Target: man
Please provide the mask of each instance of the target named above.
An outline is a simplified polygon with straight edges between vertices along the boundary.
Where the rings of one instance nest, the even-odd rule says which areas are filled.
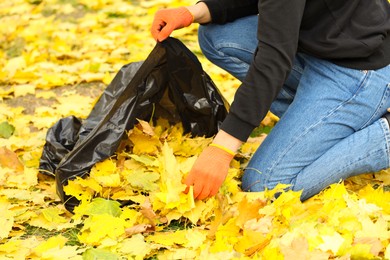
[[[367,172],[375,172],[390,167],[390,131],[386,111],[390,104],[390,3],[386,0],[278,0],[204,0],[192,6],[159,10],[155,15],[151,30],[154,38],[159,41],[166,39],[174,30],[188,26],[194,22],[200,23],[199,32],[199,43],[206,57],[242,81],[236,93],[229,113],[210,146],[201,153],[185,181],[188,186],[194,185],[194,198],[202,199],[215,195],[226,177],[230,162],[240,145],[246,141],[251,132],[261,121],[270,109],[280,120],[250,160],[242,178],[242,189],[248,191],[260,191],[273,188],[279,183],[290,184],[292,190],[302,190],[301,200],[306,200],[331,184],[355,175]]]

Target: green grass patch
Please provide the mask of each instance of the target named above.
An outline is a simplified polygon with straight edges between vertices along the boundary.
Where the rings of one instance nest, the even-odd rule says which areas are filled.
[[[38,237],[42,238],[46,240],[50,238],[61,234],[69,240],[66,243],[66,245],[71,246],[82,246],[78,238],[78,235],[82,227],[82,225],[77,225],[76,227],[58,231],[59,230],[48,230],[44,228],[33,226],[27,223],[22,224],[25,228],[25,232],[21,237],[21,239],[26,239],[32,237]]]

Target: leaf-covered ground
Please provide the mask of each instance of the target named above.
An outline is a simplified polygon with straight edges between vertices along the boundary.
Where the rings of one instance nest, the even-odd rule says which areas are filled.
[[[85,119],[99,95],[121,67],[130,62],[144,60],[156,44],[148,31],[156,9],[186,4],[191,1],[83,0],[14,0],[0,2],[0,227],[0,259],[250,259],[390,259],[390,171],[366,174],[334,185],[304,203],[299,202],[299,192],[285,192],[274,201],[273,194],[284,187],[260,193],[245,193],[240,191],[240,177],[247,161],[277,120],[269,114],[247,143],[243,145],[231,165],[228,177],[217,196],[204,201],[194,201],[191,195],[186,195],[182,192],[185,188],[181,181],[200,152],[211,140],[207,138],[191,138],[183,133],[180,125],[169,125],[162,119],[153,125],[142,121],[128,133],[128,138],[112,158],[96,164],[88,178],[71,181],[64,191],[82,201],[73,214],[67,212],[56,194],[52,173],[38,174],[39,162],[47,130],[59,119],[72,114]],[[240,83],[211,64],[201,55],[196,38],[196,24],[188,28],[174,32],[173,36],[183,41],[199,58],[203,65],[229,102]],[[118,201],[129,201],[128,205],[121,207]]]

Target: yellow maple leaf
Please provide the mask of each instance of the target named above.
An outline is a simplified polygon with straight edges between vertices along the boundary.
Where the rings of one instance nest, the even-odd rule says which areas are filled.
[[[19,85],[24,85],[26,84],[36,86],[38,85],[35,82],[38,78],[35,72],[25,70],[23,71],[16,71],[12,78],[12,81]]]
[[[133,154],[125,154],[127,155],[134,160],[126,160],[124,164],[127,169],[132,169],[141,167],[141,166],[136,164],[136,162],[142,164],[143,166],[150,167],[158,167],[159,165],[158,160],[154,157],[150,156],[146,154],[139,155]]]
[[[338,252],[345,240],[339,233],[336,232],[335,231],[333,235],[325,235],[321,236],[321,238],[323,241],[323,243],[318,246],[318,248],[325,252],[329,250],[330,251],[335,255],[337,255]]]
[[[266,136],[264,133],[261,137],[257,137],[257,138],[252,137],[248,138],[247,142],[246,142],[241,146],[239,151],[240,153],[241,154],[245,156],[249,156],[253,154],[257,149],[265,138]]]
[[[128,226],[132,226],[136,224],[141,216],[142,214],[137,210],[125,207],[123,209],[122,207],[122,212],[120,216],[123,220],[125,220]]]
[[[129,238],[128,238],[122,241],[121,245],[118,251],[128,256],[128,257],[132,257],[132,259],[139,260],[145,259],[145,257],[149,255],[151,253],[152,249],[152,248],[151,244],[145,242],[144,236],[140,234],[136,234]]]
[[[382,208],[385,213],[390,214],[390,193],[388,192],[384,192],[383,187],[379,187],[375,189],[370,185],[366,185],[363,189],[359,190],[359,195],[364,198],[369,202],[374,204]]]
[[[390,185],[390,173],[389,169],[384,169],[386,170],[379,171],[378,174],[375,174],[375,180],[377,180],[381,182],[381,184],[386,185]]]
[[[191,138],[188,136],[184,136],[179,139],[168,140],[170,146],[173,150],[175,155],[179,155],[187,157],[200,154],[206,147],[210,144],[211,140],[210,138],[199,137],[195,137]],[[179,132],[178,132],[178,134],[183,134]]]
[[[36,259],[36,256],[33,251],[37,246],[42,243],[42,241],[37,239],[35,236],[33,237],[22,239],[16,239],[5,244],[6,246],[9,245],[11,250],[13,250],[9,253],[5,254],[5,259],[10,257],[11,255],[11,259],[25,259],[32,258],[33,255]],[[16,245],[20,246],[15,250],[14,252],[13,248]]]
[[[188,196],[192,196],[187,200],[193,202],[194,203],[191,203],[190,209],[186,209],[184,213],[181,215],[189,219],[192,223],[198,223],[199,219],[203,222],[209,217],[205,216],[212,210],[211,204],[212,200],[208,200],[205,202],[201,200],[198,200],[194,201],[193,198],[193,186],[191,186],[188,192]]]
[[[122,184],[121,183],[120,175],[114,162],[115,161],[113,161],[109,159],[104,160],[104,161],[96,163],[90,172],[90,178],[94,179],[96,181],[101,185],[107,187],[118,187]]]
[[[278,223],[279,222],[273,221],[274,226],[270,233],[274,233],[277,237],[281,236],[278,242],[281,246],[285,246],[290,247],[293,240],[303,236],[307,241],[309,250],[313,250],[317,248],[323,241],[320,236],[325,234],[320,233],[322,226],[315,221],[311,221],[307,220],[308,221],[298,225],[290,228]],[[335,232],[332,229],[331,232]]]
[[[187,234],[188,230],[176,230],[178,231],[170,232],[165,232],[155,233],[154,235],[150,235],[144,239],[148,242],[153,242],[157,244],[165,246],[182,245],[188,243]]]
[[[239,239],[237,243],[233,246],[235,250],[248,256],[252,256],[255,252],[261,250],[266,246],[269,244],[270,240],[261,233],[248,229],[244,229],[243,234]]]
[[[46,100],[51,99],[49,98],[54,98],[58,95],[53,91],[40,91],[35,94],[35,96],[38,98],[42,98]],[[48,106],[47,108],[49,108]]]
[[[125,227],[127,227],[126,223],[123,219],[106,214],[97,215],[91,216],[85,220],[84,225],[79,235],[79,241],[88,245],[100,245],[105,238],[110,238],[115,240],[124,235],[125,231]],[[101,224],[104,223],[104,225]]]
[[[140,190],[149,191],[157,191],[159,187],[157,183],[156,183],[159,178],[160,178],[160,174],[156,172],[152,171],[144,170],[138,169],[140,170],[135,170],[131,171],[127,174],[125,176],[128,182],[132,187],[142,189]]]
[[[6,198],[2,197],[0,197],[0,213],[1,211],[0,220],[0,226],[2,227],[0,230],[0,238],[3,239],[8,237],[9,233],[12,229],[14,222],[14,213],[10,210],[11,206],[11,205]]]
[[[187,244],[186,242],[185,247],[196,249],[201,248],[207,238],[207,234],[206,231],[202,230],[194,229],[193,230],[186,232]]]
[[[255,218],[249,220],[245,222],[244,226],[244,230],[251,230],[262,233],[263,235],[267,234],[271,232],[273,226],[272,221],[274,217],[272,216],[265,216],[258,219],[258,220]]]
[[[0,195],[4,195],[5,196],[9,199],[16,199],[20,201],[30,201],[34,203],[40,205],[38,204],[44,205],[45,203],[45,198],[47,195],[47,193],[40,190],[34,191],[27,190],[23,189],[18,189],[13,188],[9,189],[0,189]]]
[[[195,251],[190,249],[184,248],[172,248],[171,250],[162,252],[158,254],[158,259],[164,260],[177,259],[195,259],[197,256],[198,252]]]
[[[210,247],[210,242],[208,239],[206,242],[205,240],[205,245],[200,249],[198,255],[195,259],[218,259],[222,260],[227,259],[248,259],[246,258],[235,251],[212,252],[210,251],[211,245]],[[261,259],[260,257],[257,259]]]
[[[51,86],[49,87],[56,86],[62,86],[66,82],[65,77],[66,79],[66,74],[62,74],[58,73],[54,74],[48,73],[44,73],[40,81],[41,82],[37,81],[38,87],[41,83],[41,85],[45,85],[46,87]],[[60,107],[63,108],[65,108],[65,106]]]
[[[14,90],[13,91],[13,87],[7,87],[9,88],[4,87],[0,89],[0,100],[2,100],[4,98],[8,98],[12,97],[12,94]],[[5,78],[5,74],[7,73],[1,71],[0,69],[0,82],[3,81],[7,81],[4,79],[5,80],[1,80],[2,77]],[[5,104],[2,104],[2,106],[5,106]],[[0,115],[2,114],[1,112]],[[4,120],[3,118],[2,120]]]
[[[254,258],[280,260],[282,260],[286,259],[282,253],[281,253],[279,248],[275,246],[266,246],[259,254],[259,256],[255,255]]]
[[[97,193],[101,192],[102,191],[102,187],[95,179],[91,178],[83,178],[77,177],[77,183],[81,186],[85,188],[88,188]]]
[[[305,207],[300,200],[301,190],[300,192],[296,192],[289,190],[290,191],[282,192],[278,197],[273,203],[273,205],[276,211],[275,215],[279,218],[282,223],[286,225],[289,225],[291,220],[294,215],[294,214],[298,215],[304,212],[305,212]]]
[[[308,243],[305,237],[296,237],[298,238],[294,238],[290,245],[281,247],[281,252],[283,253],[284,259],[300,259],[309,260],[313,259],[320,260],[325,260],[329,259],[329,255],[328,253],[317,250],[310,251],[308,248]]]
[[[329,186],[329,187],[319,194],[317,196],[318,199],[320,199],[323,205],[322,210],[324,212],[337,212],[347,207],[347,204],[344,198],[350,196],[343,183],[336,183],[338,184],[333,184]],[[328,217],[332,217],[333,216],[328,214],[327,218]]]
[[[243,227],[244,225],[248,220],[255,219],[259,218],[261,216],[259,213],[259,209],[264,207],[266,205],[266,201],[258,199],[257,200],[249,201],[245,196],[238,204],[238,213],[239,211],[237,218],[236,223],[239,227]]]
[[[82,81],[88,82],[103,81],[105,74],[104,73],[100,73],[84,72],[86,73],[81,73],[79,76]]]
[[[240,228],[235,224],[236,220],[233,216],[233,218],[228,219],[227,223],[223,225],[218,226],[217,230],[215,234],[215,240],[211,247],[210,248],[210,252],[214,253],[218,252],[229,251],[233,251],[234,245],[239,241],[240,233]]]
[[[344,196],[349,194],[348,193],[343,183],[337,183],[331,185],[321,193],[321,198],[325,201],[334,201],[343,199]]]
[[[146,134],[141,130],[137,128],[134,128],[129,134],[129,138],[134,145],[133,149],[133,153],[138,155],[143,154],[149,154],[154,155],[158,153],[160,146],[161,148],[161,143],[158,137],[154,135],[152,136]]]
[[[362,230],[357,231],[355,235],[356,238],[369,237],[375,236],[375,237],[381,239],[379,240],[384,241],[390,238],[390,232],[388,229],[388,220],[387,220],[382,216],[378,216],[376,220],[372,220],[369,216],[361,216],[360,220],[362,224]]]
[[[41,212],[47,221],[52,222],[56,224],[66,223],[68,220],[64,217],[60,215],[64,213],[64,212],[58,208],[45,208],[47,209],[42,209]]]
[[[64,193],[70,196],[74,196],[76,198],[81,201],[87,201],[91,200],[95,193],[92,189],[85,189],[82,185],[78,183],[78,179],[74,179],[76,180],[70,180],[67,185],[63,186]]]
[[[60,215],[61,214],[63,213],[63,210],[56,208],[45,208],[47,209],[43,209],[36,215],[31,217],[29,224],[32,226],[40,227],[49,230],[61,230],[67,228],[71,228],[77,225],[78,222],[71,222],[69,218],[66,218]]]
[[[81,255],[80,255],[83,251],[83,249],[79,249],[78,246],[63,246],[59,248],[51,248],[42,252],[41,257],[39,258],[46,259],[60,259],[77,260],[81,260],[83,259]]]
[[[26,66],[26,61],[24,57],[25,56],[20,56],[8,60],[3,70],[4,71],[8,73],[8,78],[11,79],[17,71],[19,71],[25,68]]]
[[[7,182],[8,186],[12,187],[16,187],[24,189],[27,189],[37,184],[38,182],[38,169],[36,168],[25,167],[24,170],[23,174],[13,174],[8,176]]]
[[[145,201],[145,196],[134,191],[132,187],[130,185],[126,185],[117,190],[113,191],[111,195],[111,199],[115,200],[128,201],[132,201],[138,203],[143,203],[144,199]]]
[[[29,84],[24,84],[22,85],[18,85],[14,87],[14,93],[15,97],[25,96],[29,94],[35,95],[35,85]]]
[[[51,237],[46,241],[42,243],[34,249],[34,251],[38,256],[50,249],[57,248],[62,248],[68,240],[67,238],[61,235],[59,235],[57,236]]]
[[[372,246],[368,244],[355,244],[357,245],[353,245],[348,251],[344,252],[344,255],[350,255],[351,257],[351,259],[374,259],[375,257],[371,252],[371,248]]]
[[[21,245],[22,244],[20,240],[10,240],[3,244],[0,244],[0,252],[3,253],[9,254],[16,251],[20,249]],[[5,254],[4,257],[5,259]],[[1,254],[0,255],[1,257]]]
[[[159,157],[160,165],[159,169],[161,182],[160,183],[160,192],[154,193],[155,197],[165,204],[165,208],[169,209],[178,208],[179,205],[186,204],[191,207],[193,203],[190,197],[184,194],[183,193],[186,187],[186,185],[182,183],[182,175],[180,171],[179,166],[174,155],[172,150],[166,142],[165,142],[162,148],[162,153]]]
[[[384,248],[384,247],[382,244],[382,243],[379,238],[371,237],[367,237],[365,238],[355,238],[353,242],[354,245],[359,244],[366,244],[371,246],[370,253],[375,256],[378,257],[380,253]]]
[[[279,183],[279,184],[272,189],[265,190],[264,192],[264,196],[269,199],[274,200],[275,198],[275,194],[282,194],[287,190],[290,185],[284,184]],[[259,174],[261,174],[260,171]],[[291,194],[287,195],[290,196],[290,195]]]
[[[384,255],[385,259],[390,259],[390,244],[388,244],[386,248],[385,253]]]
[[[87,96],[83,95],[70,92],[68,93],[63,93],[62,96],[57,96],[57,101],[58,99],[59,104],[54,104],[53,107],[57,109],[58,112],[60,112],[61,116],[65,117],[71,115],[73,115],[79,117],[85,118],[91,110],[92,106],[92,105],[95,100],[89,96]]]
[[[233,196],[242,191],[241,189],[241,185],[240,176],[242,172],[242,170],[238,168],[233,168],[236,161],[236,160],[231,161],[231,166],[228,171],[228,174],[219,191],[220,193],[225,194],[229,196]]]
[[[37,107],[35,110],[34,118],[32,119],[33,123],[33,125],[39,129],[43,129],[48,128],[54,125],[58,120],[56,113],[54,109],[49,107]]]
[[[352,211],[347,208],[343,208],[345,209],[340,209],[330,216],[328,216],[327,221],[328,225],[336,227],[336,231],[343,234],[354,234],[359,230],[361,230],[362,226],[360,225],[362,225],[358,218]]]
[[[104,75],[104,76],[102,80],[103,83],[107,85],[110,84],[113,79],[113,75],[112,75],[107,71]]]

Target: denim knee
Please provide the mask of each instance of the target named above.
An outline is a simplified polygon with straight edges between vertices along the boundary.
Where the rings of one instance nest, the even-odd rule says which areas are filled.
[[[318,190],[314,189],[307,189],[300,184],[302,183],[296,183],[298,178],[293,178],[289,180],[284,179],[284,182],[276,182],[268,178],[256,169],[249,169],[245,171],[245,172],[242,178],[242,185],[241,187],[243,191],[250,192],[259,192],[267,190],[271,190],[275,188],[278,184],[282,184],[287,186],[282,190],[286,191],[290,190],[295,191],[302,191],[300,198],[301,202],[306,200],[314,195],[320,191]],[[280,196],[281,192],[277,192],[274,196],[275,199]],[[273,175],[273,173],[268,173],[268,176]]]
[[[238,37],[235,35],[244,29],[247,24],[251,22],[251,19],[239,19],[239,21],[225,25],[221,25],[215,24],[204,26],[201,25],[198,30],[198,38],[200,47],[203,53],[211,62],[229,73],[241,81],[245,78],[251,62],[253,58],[253,54],[257,45],[255,35],[244,37]],[[239,26],[243,24],[244,27]]]
[[[288,180],[286,178],[280,179],[276,176],[279,175],[275,172],[269,171],[263,172],[258,169],[252,168],[247,168],[244,173],[242,180],[242,190],[249,192],[258,192],[263,191],[267,189],[269,190],[274,188],[280,183],[282,183],[289,186],[287,189],[293,189],[296,179],[297,178],[293,178]]]
[[[208,26],[204,26],[200,25],[198,29],[198,40],[200,48],[202,52],[205,56],[208,59],[212,62],[215,63],[216,58],[215,57],[215,56],[217,52],[215,46],[213,46],[212,41],[210,38],[210,34],[212,37],[212,34],[208,28]]]

